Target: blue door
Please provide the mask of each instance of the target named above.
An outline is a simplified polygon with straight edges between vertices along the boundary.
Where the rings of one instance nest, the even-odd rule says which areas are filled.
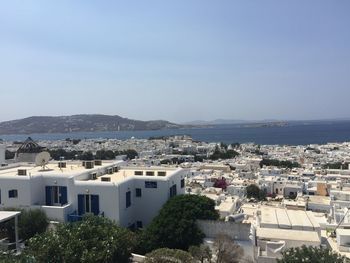
[[[85,213],[85,209],[84,200],[85,195],[83,195],[79,194],[78,197],[78,215],[83,215]]]
[[[51,200],[52,194],[52,188],[51,186],[47,186],[45,187],[46,199],[46,206],[51,206],[52,204],[52,198]]]
[[[63,205],[67,204],[68,203],[67,196],[67,187],[61,186],[60,188],[59,186],[60,198],[60,204]]]
[[[99,215],[100,211],[99,210],[99,196],[97,195],[91,195],[91,213],[93,213],[95,215]]]

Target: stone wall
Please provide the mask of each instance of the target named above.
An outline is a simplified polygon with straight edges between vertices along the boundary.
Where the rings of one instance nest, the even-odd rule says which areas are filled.
[[[225,234],[229,236],[235,240],[248,241],[249,241],[250,230],[251,224],[247,224],[230,222],[217,221],[203,220],[198,220],[197,223],[198,226],[208,239],[209,238],[214,238],[219,234]]]

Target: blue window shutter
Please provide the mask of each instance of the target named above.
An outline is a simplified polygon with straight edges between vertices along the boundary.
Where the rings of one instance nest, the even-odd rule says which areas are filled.
[[[46,186],[45,189],[46,187],[45,191],[46,189],[45,193],[46,191],[46,204],[47,206],[51,206],[52,204],[51,195],[52,197],[52,187],[50,186]]]
[[[100,213],[99,208],[99,196],[97,195],[91,195],[91,211],[94,215],[98,215]]]
[[[59,190],[60,192],[60,204],[63,205],[67,204],[67,187],[63,186],[61,186]]]
[[[78,197],[78,215],[83,215],[85,211],[84,204],[84,199],[85,195],[83,195],[79,194]]]

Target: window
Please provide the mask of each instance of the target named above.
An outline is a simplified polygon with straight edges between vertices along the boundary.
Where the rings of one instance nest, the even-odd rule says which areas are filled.
[[[143,224],[142,221],[137,221],[136,224],[137,228],[143,228]]]
[[[126,208],[130,207],[131,205],[131,192],[129,191],[127,192],[126,193]]]
[[[78,213],[79,215],[83,215],[87,213],[91,213],[95,215],[97,215],[100,213],[99,208],[99,196],[97,195],[83,194],[79,194],[78,197]]]
[[[184,188],[185,186],[185,179],[182,179],[181,182],[181,188]]]
[[[111,180],[111,178],[109,177],[101,177],[101,181],[104,182],[110,182]]]
[[[158,176],[166,176],[166,172],[163,171],[159,171],[158,174]]]
[[[46,204],[47,206],[51,206],[64,205],[68,203],[67,196],[67,187],[63,186],[46,186]]]
[[[154,176],[154,172],[152,171],[146,171],[146,176]]]
[[[157,188],[157,182],[153,181],[147,181],[149,182],[145,182],[145,188]]]
[[[142,195],[142,189],[140,188],[136,188],[136,197],[141,197]]]
[[[136,171],[135,170],[134,175],[142,176],[143,174],[143,172],[141,171]]]
[[[177,195],[177,189],[176,184],[171,187],[170,188],[170,198]]]
[[[9,198],[17,198],[18,196],[18,190],[9,190]]]

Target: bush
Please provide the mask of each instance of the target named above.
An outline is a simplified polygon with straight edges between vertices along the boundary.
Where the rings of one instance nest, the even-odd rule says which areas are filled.
[[[91,215],[85,217],[79,222],[67,224],[60,224],[55,231],[48,231],[40,235],[35,236],[29,240],[28,246],[25,250],[24,255],[26,259],[31,260],[30,262],[48,262],[55,263],[68,262],[72,263],[89,262],[99,262],[103,263],[122,262],[128,262],[135,245],[136,241],[135,235],[129,230],[119,227],[112,221],[106,218]]]
[[[336,253],[329,249],[324,249],[317,247],[308,247],[304,245],[302,247],[294,248],[290,248],[282,252],[282,259],[277,259],[277,263],[297,263],[301,262],[308,263],[342,263],[347,262],[346,258]]]
[[[146,259],[143,263],[175,263],[179,262],[184,263],[194,263],[194,259],[192,257],[188,252],[176,249],[161,248],[153,251],[150,253],[146,254]]]
[[[247,196],[247,198],[254,198],[258,200],[265,200],[267,195],[265,190],[260,189],[256,184],[252,184],[248,186],[247,186],[246,190]]]
[[[30,210],[20,210],[21,214],[19,216],[18,225],[19,235],[20,239],[28,240],[38,234],[44,233],[46,230],[49,223],[48,219],[46,215],[42,210],[36,209]],[[6,234],[9,238],[11,242],[15,242],[15,233],[14,220],[10,220],[2,225],[1,230],[7,232]],[[5,211],[18,211],[18,209],[12,208],[6,208]]]
[[[219,214],[215,209],[215,202],[207,197],[194,195],[180,195],[172,198],[166,203],[151,223],[142,234],[141,253],[148,252],[160,247],[167,248],[187,250],[190,246],[201,244],[204,235],[196,224],[196,220],[200,219],[207,220],[216,220],[219,218]]]

